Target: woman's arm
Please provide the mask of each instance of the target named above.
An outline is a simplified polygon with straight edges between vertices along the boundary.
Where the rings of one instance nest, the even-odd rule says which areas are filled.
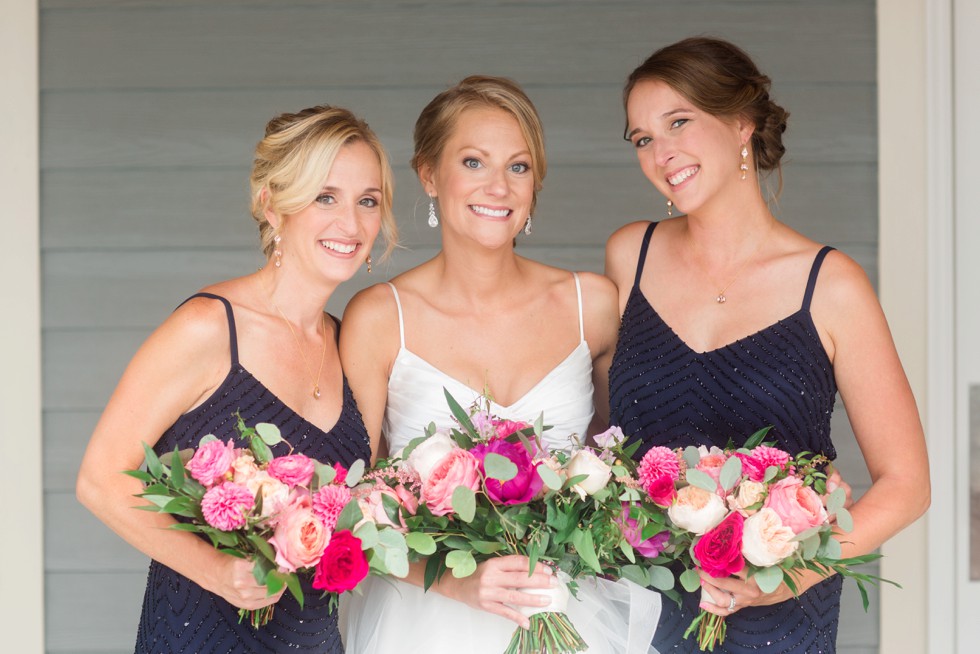
[[[606,277],[592,273],[579,272],[579,276],[582,286],[585,337],[593,360],[592,367],[595,412],[589,431],[590,436],[604,431],[609,425],[609,397],[608,378],[612,357],[615,351],[619,325],[619,315],[616,286]]]
[[[114,531],[137,549],[241,608],[256,609],[276,601],[279,596],[266,597],[266,589],[255,582],[251,572],[251,563],[219,552],[208,543],[192,534],[167,529],[176,521],[169,515],[136,510],[132,507],[147,503],[133,496],[142,491],[142,483],[121,471],[139,468],[144,459],[143,442],[152,447],[180,415],[205,399],[227,375],[230,363],[227,321],[221,303],[196,298],[180,308],[143,344],[129,364],[102,415],[87,447],[78,476],[76,492],[79,500]]]

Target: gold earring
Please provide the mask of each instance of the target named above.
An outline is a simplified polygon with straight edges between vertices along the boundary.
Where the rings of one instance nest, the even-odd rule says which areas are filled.
[[[282,252],[280,248],[280,244],[282,239],[280,235],[276,234],[273,239],[274,245],[275,243],[273,254],[275,258],[274,266],[278,268],[281,267],[282,263],[281,259],[282,257]]]
[[[370,274],[372,271],[372,259],[370,254],[369,254],[366,259],[367,272]]]
[[[672,200],[667,200],[666,204],[667,208],[667,213],[668,217],[672,216],[672,210],[673,204]]]
[[[747,147],[743,145],[740,153],[741,155],[740,172],[741,170],[741,179],[744,180],[747,178],[748,165],[747,162],[748,152]]]

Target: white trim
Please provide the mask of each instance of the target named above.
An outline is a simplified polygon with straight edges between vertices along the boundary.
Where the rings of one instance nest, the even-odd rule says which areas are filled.
[[[931,453],[932,504],[928,517],[928,576],[928,643],[930,652],[956,652],[956,592],[957,581],[955,539],[950,539],[948,525],[964,528],[956,519],[956,475],[950,473],[949,459],[941,452],[956,452],[955,371],[955,251],[953,185],[953,123],[952,0],[926,0],[926,101],[927,189],[927,388],[925,424],[928,445]]]
[[[4,538],[0,540],[0,560],[4,560],[3,590],[0,594],[0,631],[11,652],[44,653],[44,575],[42,447],[41,422],[41,354],[39,204],[38,0],[4,0],[3,18],[0,22],[0,79],[4,80],[4,99],[0,104],[0,122],[4,152],[0,160],[0,197],[4,198],[5,253],[0,259],[0,275],[4,290],[5,319],[0,321],[0,405],[2,443],[11,453],[0,479],[0,497],[4,498]]]

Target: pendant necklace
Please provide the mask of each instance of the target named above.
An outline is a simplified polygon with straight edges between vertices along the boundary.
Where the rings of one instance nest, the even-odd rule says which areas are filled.
[[[747,258],[739,268],[736,273],[727,284],[720,288],[715,300],[719,304],[723,304],[727,302],[726,292],[737,280],[749,262],[751,262],[762,250],[771,234],[774,230],[775,219],[773,219],[765,237],[760,243],[751,256]]]
[[[327,339],[326,327],[324,314],[321,312],[321,325],[323,333],[323,344],[319,368],[316,376],[314,379],[308,359],[300,341],[292,325],[278,306],[270,298],[270,302],[277,311],[289,329],[301,354],[309,376],[313,385],[312,390],[312,397],[317,400],[321,397],[321,393],[319,383],[325,358]]]

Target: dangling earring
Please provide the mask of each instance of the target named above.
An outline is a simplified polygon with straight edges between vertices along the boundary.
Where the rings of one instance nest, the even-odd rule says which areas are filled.
[[[533,218],[530,214],[527,219],[523,230],[525,235],[531,235],[532,231],[532,218]]]
[[[740,152],[741,156],[741,162],[740,167],[741,175],[741,179],[744,181],[747,177],[748,166],[747,161],[748,152],[747,148],[744,144]]]
[[[366,259],[367,273],[372,273],[372,258],[370,254],[369,254]]]
[[[672,210],[673,204],[672,200],[667,200],[666,204],[667,208],[667,213],[668,217],[672,216]]]
[[[431,228],[435,228],[439,225],[439,221],[437,216],[433,197],[429,196],[430,199],[428,211],[428,224]]]
[[[274,249],[273,254],[275,258],[275,262],[274,263],[275,267],[280,268],[282,264],[281,257],[282,259],[282,252],[280,248],[280,244],[282,239],[280,235],[276,234],[273,239],[274,245]]]

